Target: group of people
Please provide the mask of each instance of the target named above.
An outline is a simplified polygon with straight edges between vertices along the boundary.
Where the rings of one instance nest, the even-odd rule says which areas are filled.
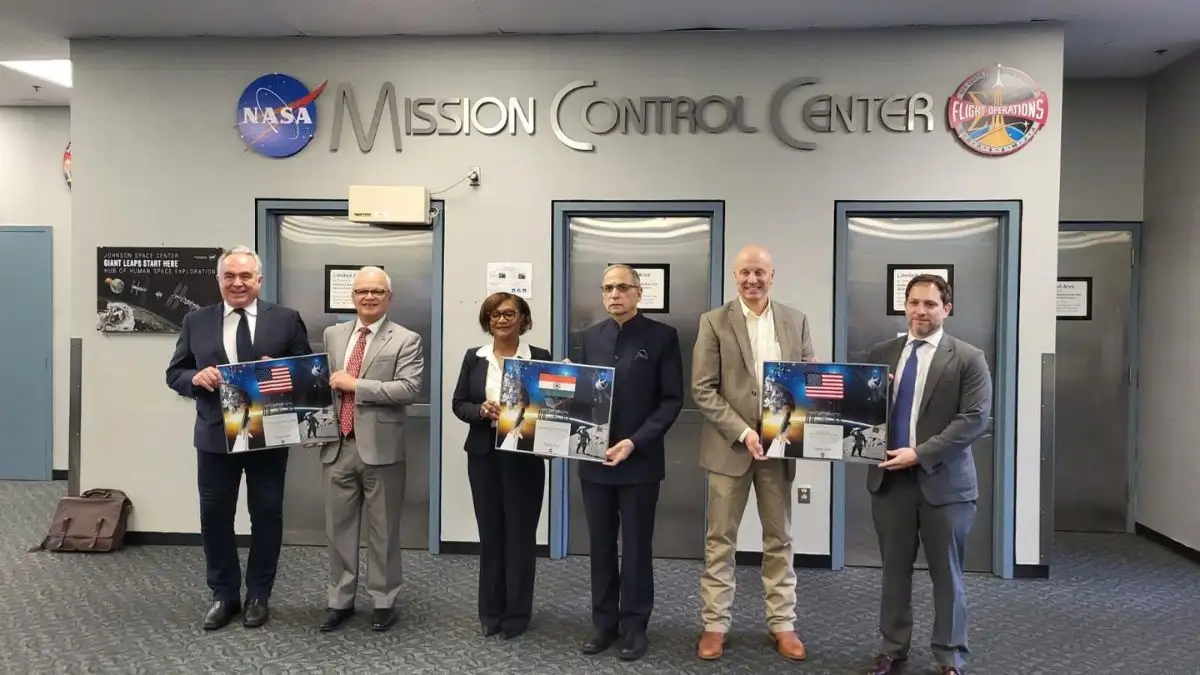
[[[894,673],[908,657],[913,629],[911,586],[918,545],[923,542],[934,588],[935,618],[931,646],[944,675],[962,674],[968,652],[966,607],[962,577],[965,541],[973,523],[978,492],[971,446],[985,431],[992,400],[991,374],[981,350],[943,331],[953,300],[951,287],[939,276],[919,275],[906,288],[907,334],[875,346],[868,361],[891,366],[888,460],[869,468],[867,485],[882,558],[881,643],[866,673]],[[806,315],[769,297],[776,273],[769,250],[750,245],[736,254],[732,270],[739,297],[702,315],[693,355],[690,393],[705,418],[697,458],[707,475],[705,567],[700,580],[702,630],[697,648],[700,659],[720,659],[731,626],[737,533],[753,486],[762,529],[762,568],[768,633],[781,656],[802,661],[808,654],[796,631],[796,576],[793,564],[791,491],[795,462],[766,456],[758,432],[763,361],[816,361]],[[643,288],[635,270],[619,263],[604,270],[599,289],[608,318],[584,330],[576,357],[581,363],[614,368],[610,439],[604,462],[579,462],[579,480],[589,534],[593,632],[581,647],[584,654],[599,654],[617,645],[620,659],[637,660],[648,651],[647,629],[654,604],[652,544],[660,485],[665,477],[664,438],[682,410],[685,384],[677,330],[637,311]],[[374,603],[373,628],[385,631],[395,620],[394,605],[400,584],[399,509],[403,499],[403,425],[405,407],[416,400],[423,367],[420,337],[386,319],[391,284],[383,270],[363,267],[353,282],[357,320],[327,328],[324,341],[331,360],[341,439],[323,447],[331,569],[328,612],[321,630],[334,630],[354,612],[360,511],[365,504],[368,531],[368,592]],[[166,377],[173,390],[197,400],[196,428],[202,532],[213,599],[204,628],[224,627],[242,608],[233,523],[240,474],[246,473],[252,529],[244,624],[264,624],[282,538],[282,501],[287,449],[226,454],[218,397],[217,363],[310,353],[306,329],[297,312],[257,300],[262,265],[252,250],[234,249],[219,260],[218,275],[224,303],[188,314]],[[504,358],[551,360],[551,352],[523,341],[533,322],[529,304],[517,295],[494,293],[483,302],[477,319],[490,340],[466,351],[452,398],[453,414],[469,427],[464,447],[479,536],[478,616],[483,634],[514,638],[528,630],[533,612],[536,538],[545,488],[546,460],[536,455],[495,449]]]

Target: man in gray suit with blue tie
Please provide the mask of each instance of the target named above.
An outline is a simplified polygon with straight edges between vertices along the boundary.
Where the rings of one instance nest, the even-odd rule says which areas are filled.
[[[379,267],[363,267],[356,275],[351,292],[358,319],[327,327],[323,336],[329,359],[341,440],[323,445],[321,452],[326,488],[326,527],[329,540],[330,579],[327,614],[319,630],[333,631],[353,614],[358,583],[360,531],[365,509],[367,532],[367,592],[373,604],[372,629],[386,631],[396,620],[394,605],[401,586],[400,524],[406,483],[405,432],[408,406],[416,402],[420,391],[424,364],[420,335],[387,319],[387,310],[393,295],[390,277]]]
[[[971,445],[985,433],[992,407],[992,380],[983,351],[944,332],[942,325],[952,306],[952,288],[938,275],[917,275],[906,288],[905,313],[909,328],[907,335],[881,343],[871,350],[867,361],[891,366],[894,370],[887,460],[868,469],[868,488],[872,494],[872,513],[881,552],[883,571],[880,618],[881,648],[868,672],[873,675],[888,675],[907,659],[913,628],[911,600],[913,571],[919,544],[923,544],[934,589],[935,616],[931,646],[943,675],[962,675],[968,650],[967,610],[962,577],[966,540],[974,521],[978,494],[976,472]]]

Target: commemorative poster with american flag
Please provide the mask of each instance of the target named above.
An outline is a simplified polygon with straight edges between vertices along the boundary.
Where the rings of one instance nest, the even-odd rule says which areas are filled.
[[[603,462],[608,448],[614,369],[610,367],[592,366],[574,363],[505,358],[499,400],[500,414],[496,424],[496,449],[515,452],[523,452],[549,457]]]
[[[332,390],[329,384],[328,356],[324,353],[303,356],[268,359],[217,366],[222,379],[220,390],[225,435],[230,453],[246,452],[311,443],[335,442],[339,437]]]
[[[761,423],[758,434],[767,457],[786,459],[812,459],[877,463],[886,459],[890,367],[877,364],[831,363],[766,361],[763,368]]]

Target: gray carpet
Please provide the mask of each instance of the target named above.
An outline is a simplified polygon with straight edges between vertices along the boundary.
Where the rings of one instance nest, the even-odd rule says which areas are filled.
[[[269,626],[251,632],[237,624],[211,634],[198,627],[208,599],[199,547],[135,547],[111,556],[26,553],[45,533],[63,484],[0,483],[0,621],[0,669],[6,673],[384,673],[857,673],[869,659],[876,641],[877,570],[799,571],[800,631],[811,655],[805,664],[788,663],[770,650],[763,632],[761,585],[755,569],[741,568],[734,631],[723,660],[703,663],[694,656],[698,630],[698,562],[659,561],[655,568],[658,587],[649,656],[634,665],[624,664],[612,652],[596,657],[581,656],[577,648],[588,633],[587,560],[540,561],[534,624],[530,632],[514,641],[480,637],[475,618],[475,558],[408,553],[400,623],[387,634],[373,634],[361,614],[339,632],[323,635],[315,629],[322,615],[325,557],[321,548],[285,548]],[[1133,536],[1060,535],[1052,579],[1006,582],[981,575],[967,581],[972,618],[972,673],[1035,675],[1046,673],[1200,673],[1200,566]],[[918,643],[907,673],[924,672],[933,665],[927,644],[932,617],[928,579],[919,575],[915,595]]]

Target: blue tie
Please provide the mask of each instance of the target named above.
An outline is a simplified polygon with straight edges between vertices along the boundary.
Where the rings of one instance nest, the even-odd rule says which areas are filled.
[[[922,340],[915,340],[911,343],[912,347],[895,392],[892,414],[889,426],[889,450],[910,446],[910,431],[912,410],[917,372],[917,350],[926,343]]]

